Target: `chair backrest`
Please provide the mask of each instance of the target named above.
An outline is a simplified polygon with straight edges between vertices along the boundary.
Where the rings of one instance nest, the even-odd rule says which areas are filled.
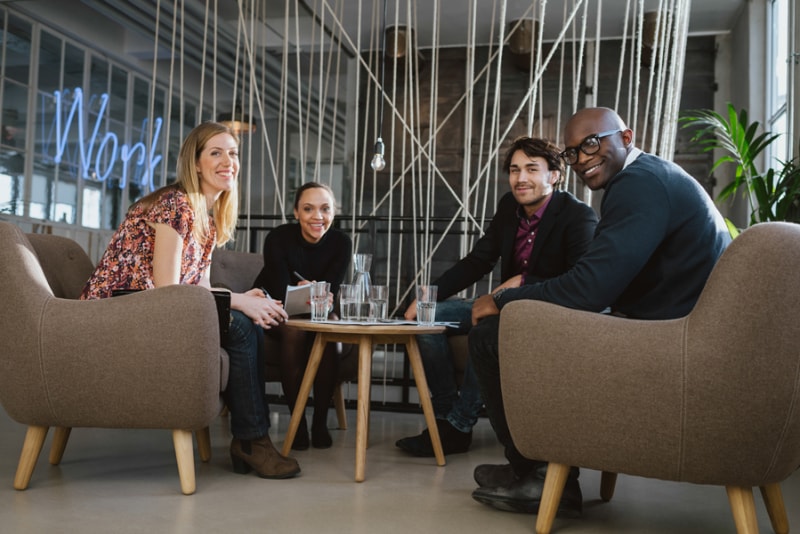
[[[94,267],[86,252],[74,241],[65,237],[43,234],[27,234],[26,236],[35,251],[50,287],[56,297],[72,299],[77,299],[93,271]]]
[[[242,293],[252,288],[253,283],[263,267],[263,258],[260,254],[235,251],[220,248],[215,250],[213,254],[210,275],[210,282],[213,287],[223,287],[237,293]]]
[[[734,240],[716,265],[695,307],[687,319],[685,333],[683,468],[693,481],[702,482],[705,473],[736,473],[739,480],[781,480],[800,465],[800,323],[798,316],[800,297],[800,225],[789,223],[765,223],[751,227]]]
[[[796,309],[800,301],[800,224],[767,223],[749,228],[732,242],[713,270],[694,309],[686,317],[669,320],[635,320],[565,308],[544,302],[520,300],[503,307],[500,328],[500,366],[506,417],[517,447],[527,457],[613,472],[705,484],[757,486],[782,481],[800,465],[800,328]]]
[[[19,414],[38,412],[41,407],[41,397],[25,398],[24,392],[44,392],[44,379],[38,359],[24,356],[39,353],[44,311],[48,301],[54,297],[33,247],[20,228],[8,222],[0,222],[0,293],[3,299],[0,312],[0,396],[6,409],[13,418],[20,420],[25,417]]]

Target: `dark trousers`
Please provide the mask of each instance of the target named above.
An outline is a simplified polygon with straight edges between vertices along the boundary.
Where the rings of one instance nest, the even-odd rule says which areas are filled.
[[[505,456],[513,467],[515,474],[519,477],[524,476],[534,469],[544,466],[545,462],[524,458],[514,445],[508,426],[505,414],[500,381],[498,339],[499,341],[499,315],[485,317],[469,331],[469,350],[471,362],[476,373],[481,393],[488,416],[499,441],[505,448]]]

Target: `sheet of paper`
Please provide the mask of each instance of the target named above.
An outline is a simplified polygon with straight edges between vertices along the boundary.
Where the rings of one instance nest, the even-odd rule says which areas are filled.
[[[301,314],[310,314],[310,284],[305,284],[307,285],[296,286],[291,285],[287,286],[286,293],[284,300],[284,307],[286,312],[290,316]]]

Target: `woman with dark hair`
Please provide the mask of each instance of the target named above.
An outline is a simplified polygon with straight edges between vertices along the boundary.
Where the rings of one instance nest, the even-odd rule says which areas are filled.
[[[154,191],[131,206],[82,293],[81,299],[97,299],[111,296],[114,289],[144,290],[175,284],[192,284],[210,288],[209,269],[214,248],[232,239],[235,230],[238,202],[237,179],[239,171],[238,139],[228,127],[219,123],[207,122],[194,128],[184,140],[178,157],[177,182]],[[282,306],[255,289],[244,293],[231,295],[231,321],[227,338],[223,346],[230,358],[230,370],[225,399],[230,411],[232,440],[230,452],[235,472],[244,474],[254,469],[262,478],[289,478],[301,471],[295,459],[282,456],[274,447],[269,436],[269,407],[264,396],[263,329],[277,326],[287,317]]]
[[[331,227],[335,214],[335,199],[332,191],[328,186],[315,182],[307,182],[298,189],[294,203],[294,216],[297,222],[281,225],[270,232],[263,243],[264,267],[253,285],[264,289],[271,295],[284,296],[288,285],[300,285],[315,281],[325,281],[331,284],[330,291],[335,295],[346,274],[352,249],[352,242],[344,232]],[[315,333],[286,328],[276,328],[266,333],[279,343],[282,384],[290,410],[294,409]],[[314,412],[311,431],[311,444],[317,448],[329,448],[333,441],[327,429],[327,416],[338,373],[339,356],[334,345],[330,343],[326,348],[315,379],[313,400]],[[309,435],[305,419],[303,417],[292,445],[294,450],[306,450],[309,446]]]

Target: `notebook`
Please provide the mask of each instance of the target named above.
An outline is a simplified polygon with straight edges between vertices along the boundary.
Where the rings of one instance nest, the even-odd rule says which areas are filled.
[[[229,291],[212,289],[211,292],[214,297],[218,315],[220,338],[221,345],[224,345],[227,340],[231,318],[230,313],[231,294]],[[145,290],[129,289],[116,289],[112,291],[112,297],[120,296],[139,292]]]

